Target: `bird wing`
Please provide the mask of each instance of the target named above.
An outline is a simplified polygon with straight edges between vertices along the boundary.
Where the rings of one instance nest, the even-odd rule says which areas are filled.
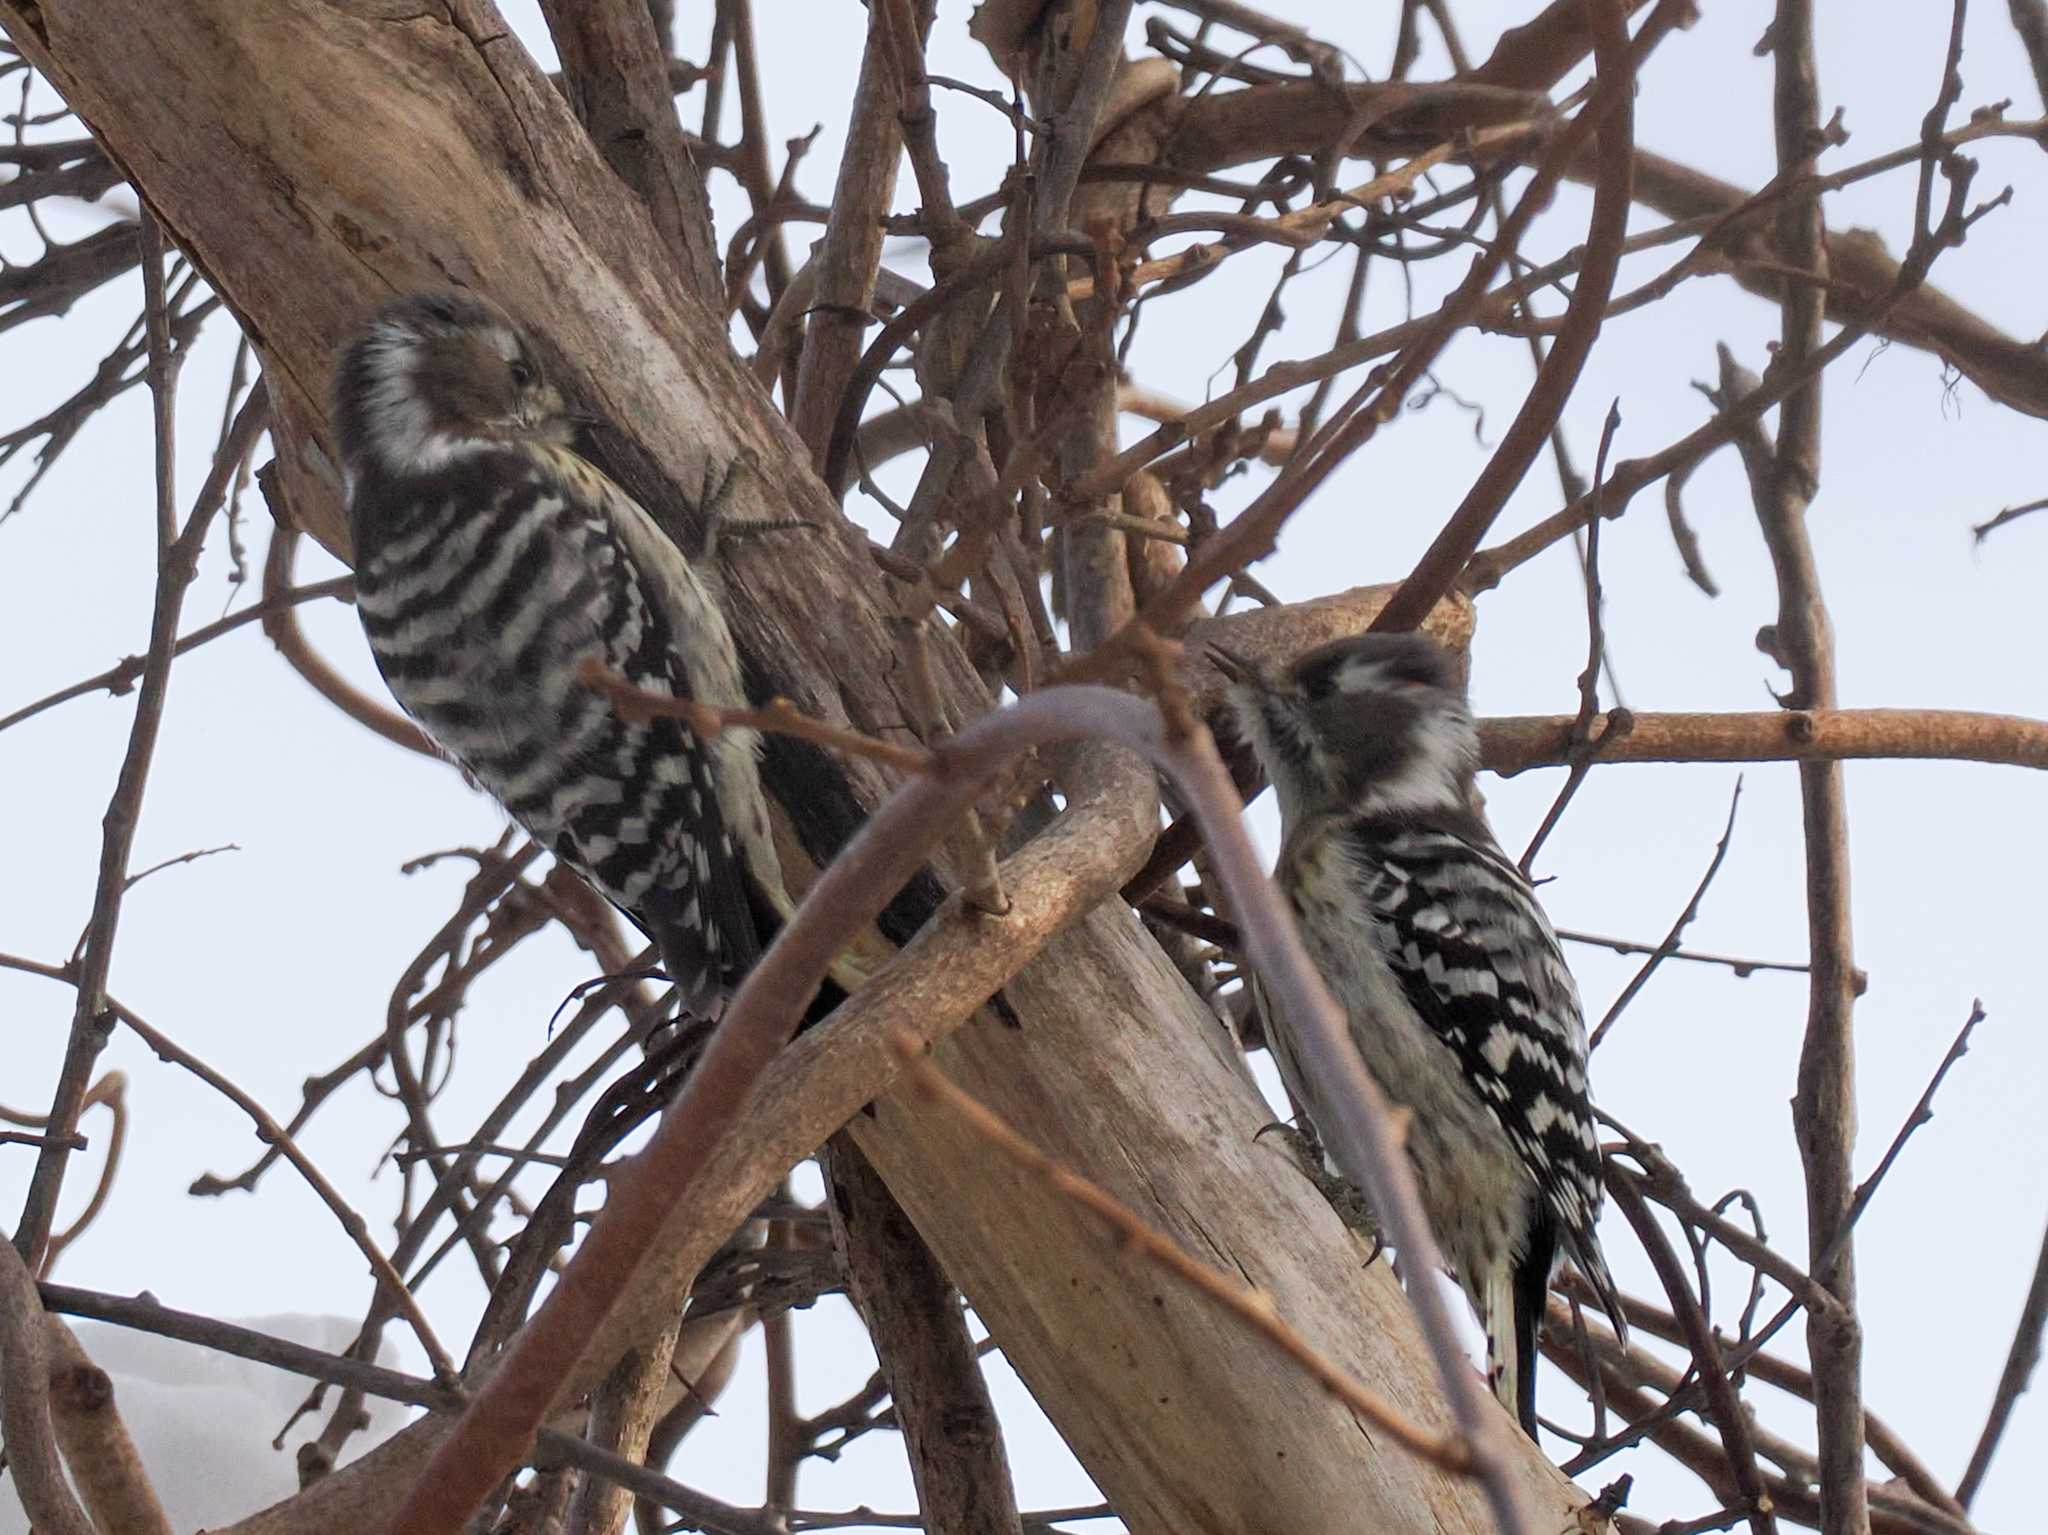
[[[1460,822],[1367,817],[1350,826],[1347,845],[1358,861],[1364,898],[1379,924],[1386,959],[1419,1016],[1452,1051],[1537,1183],[1546,1211],[1619,1328],[1622,1324],[1619,1303],[1594,1230],[1601,1201],[1601,1161],[1586,1075],[1586,1036],[1578,993],[1549,921],[1528,882],[1475,816]]]
[[[632,915],[660,948],[665,966],[692,1013],[710,1014],[757,959],[763,942],[749,898],[738,829],[729,824],[718,759],[722,753],[752,748],[722,739],[705,741],[679,719],[659,717],[646,722],[651,760],[678,763],[660,801],[666,834],[679,839],[693,877],[679,886],[657,887]],[[703,634],[707,622],[724,623],[710,594],[679,551],[634,498],[587,461],[564,450],[548,450],[533,457],[564,495],[601,516],[615,546],[630,599],[643,614],[637,646],[607,647],[599,656],[608,669],[646,691],[728,707],[744,703],[727,636]]]

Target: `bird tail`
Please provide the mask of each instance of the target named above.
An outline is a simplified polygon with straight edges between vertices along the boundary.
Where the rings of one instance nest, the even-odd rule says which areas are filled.
[[[1487,1323],[1490,1356],[1505,1360],[1505,1368],[1493,1378],[1496,1395],[1515,1415],[1532,1440],[1538,1436],[1535,1396],[1541,1330],[1547,1313],[1550,1283],[1559,1258],[1566,1250],[1592,1286],[1624,1349],[1627,1344],[1627,1328],[1618,1292],[1596,1240],[1559,1242],[1556,1225],[1541,1220],[1531,1234],[1530,1250],[1516,1263],[1501,1265],[1501,1275],[1489,1289],[1488,1300],[1501,1291],[1509,1304],[1499,1312],[1488,1306]]]
[[[1628,1328],[1618,1289],[1609,1271],[1597,1240],[1589,1234],[1585,1241],[1571,1243],[1570,1248],[1571,1258],[1593,1289],[1601,1308],[1614,1328],[1620,1346],[1625,1350],[1628,1345]]]
[[[1525,1350],[1522,1337],[1522,1311],[1515,1267],[1510,1261],[1495,1262],[1484,1275],[1475,1298],[1487,1345],[1486,1371],[1489,1387],[1498,1400],[1522,1422],[1533,1438],[1533,1360]]]

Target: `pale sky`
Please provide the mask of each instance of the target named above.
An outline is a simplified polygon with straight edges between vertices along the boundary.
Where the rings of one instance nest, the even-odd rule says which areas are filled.
[[[1982,1425],[2048,1216],[2041,1094],[2048,1072],[2039,961],[2047,785],[2019,768],[1872,762],[1848,767],[1857,959],[1871,979],[1857,1012],[1861,1175],[1877,1162],[1977,996],[1989,1015],[1858,1231],[1868,1403],[1952,1485]],[[254,626],[177,664],[134,866],[229,842],[241,849],[155,874],[128,897],[113,965],[113,993],[287,1117],[307,1076],[328,1069],[379,1029],[392,980],[452,908],[466,870],[454,861],[406,879],[407,858],[496,838],[504,818],[448,769],[396,750],[342,718],[285,670]],[[2046,716],[2048,514],[1973,546],[1969,525],[2044,493],[2043,424],[1994,405],[1923,352],[1865,342],[1828,377],[1822,487],[1811,517],[1848,706],[1940,706]],[[369,1290],[361,1260],[301,1182],[279,1169],[254,1196],[189,1199],[193,1177],[238,1172],[262,1149],[233,1108],[118,1033],[101,1064],[128,1072],[134,1135],[109,1209],[55,1277],[225,1316],[361,1310]],[[1783,1251],[1803,1255],[1804,1202],[1788,1109],[1806,1005],[1804,978],[1670,964],[1639,997],[1593,1065],[1600,1104],[1672,1153],[1702,1198],[1751,1189]],[[102,414],[0,536],[0,715],[145,646],[151,585],[149,398],[138,388]],[[1684,579],[1653,487],[1603,539],[1610,646],[1628,704],[1639,710],[1762,709],[1783,677],[1752,645],[1776,598],[1743,477],[1731,452],[1693,477],[1686,502],[1724,596],[1710,602]],[[1484,442],[1450,396],[1402,418],[1306,507],[1257,577],[1287,599],[1402,575],[1470,483],[1528,386],[1522,343],[1464,336],[1437,370],[1444,387],[1485,407]],[[1595,772],[1538,862],[1557,924],[1655,942],[1685,902],[1721,832],[1735,768],[1613,766]],[[0,734],[0,787],[11,810],[0,887],[0,949],[61,961],[88,916],[103,813],[133,707],[98,695]],[[1588,471],[1607,403],[1621,401],[1620,457],[1654,452],[1700,422],[1718,340],[1761,369],[1778,315],[1727,279],[1707,278],[1604,331],[1564,425]],[[1771,175],[1770,63],[1750,55],[1769,8],[1707,0],[1699,27],[1668,40],[1643,73],[1639,144],[1750,187]],[[1821,102],[1847,109],[1842,166],[1912,143],[1938,81],[1947,5],[1822,6]],[[1795,769],[1749,768],[1733,848],[1687,943],[1762,959],[1804,959],[1803,879]],[[1560,546],[1480,601],[1473,693],[1482,714],[1569,713],[1586,641],[1575,559]],[[772,144],[828,119],[797,186],[825,202],[866,18],[856,0],[760,0]],[[473,992],[437,1124],[457,1139],[544,1041],[549,1012],[590,965],[556,933],[530,942]],[[1976,145],[1979,196],[2014,182],[2017,199],[1936,266],[1935,283],[2014,336],[2048,330],[2038,283],[2048,182],[2032,145]],[[1219,388],[1280,258],[1257,252],[1141,324],[1134,375],[1188,401]],[[0,342],[0,429],[32,417],[80,382],[140,307],[134,276]],[[756,1334],[733,1387],[668,1468],[679,1480],[740,1504],[761,1498],[761,1365]],[[387,1236],[398,1183],[376,1163],[402,1121],[360,1081],[317,1118],[304,1147]],[[71,1014],[67,989],[0,972],[0,1103],[43,1108]],[[1006,1369],[991,1365],[1025,1507],[1092,1502],[1090,1485]],[[2048,1386],[2022,1400],[1976,1511],[1983,1529],[2016,1532],[2038,1517],[2034,1466],[2048,1442]],[[805,1508],[915,1507],[897,1440],[874,1434],[837,1464],[809,1463],[799,1497]],[[849,1395],[874,1366],[843,1301],[797,1314],[806,1412]],[[2041,106],[2000,5],[1974,8],[1959,112],[2011,97],[2016,118]],[[187,497],[205,473],[234,342],[221,320],[184,371],[180,482]],[[1011,130],[982,103],[941,92],[939,133],[963,199],[994,185]],[[1709,1512],[1713,1497],[1654,1450],[1617,1457],[1586,1480],[1636,1472],[1634,1511],[1656,1520]],[[1277,1],[1268,6],[1384,69],[1391,8]],[[1909,169],[1830,197],[1831,228],[1872,227],[1903,250],[1914,191]],[[1325,347],[1346,267],[1335,261],[1289,290],[1293,329],[1268,360]],[[1559,773],[1484,782],[1501,842],[1518,851],[1556,792]],[[331,603],[302,610],[306,631],[344,672],[377,688],[352,612]],[[932,44],[932,71],[994,83],[957,0],[945,0]],[[481,1297],[454,1263],[421,1296],[458,1354]],[[1596,1019],[1639,962],[1575,945],[1568,953]],[[188,630],[237,602],[217,533],[185,610]],[[1624,1289],[1659,1293],[1625,1223],[1610,1212],[1602,1234]],[[1569,188],[1529,248],[1552,254],[1580,238],[1588,198]],[[1511,532],[1559,504],[1546,457],[1502,516]],[[1367,328],[1408,312],[1396,269],[1372,275]],[[0,1209],[17,1210],[33,1153],[0,1147]],[[1805,1441],[1811,1415],[1755,1387],[1764,1420]],[[66,1211],[83,1202],[105,1130],[91,1119]],[[15,212],[0,216],[0,254],[29,260],[38,242]],[[1454,260],[1414,269],[1418,310],[1464,269]],[[266,1419],[243,1448],[291,1485]],[[1717,1319],[1733,1323],[1744,1275],[1717,1267]],[[1545,1411],[1577,1420],[1571,1384],[1546,1374]],[[550,65],[535,5],[507,17]],[[1623,287],[1663,269],[1676,247],[1625,264]],[[252,493],[245,536],[259,562],[268,516]],[[745,216],[721,180],[721,238]],[[885,259],[920,276],[916,250],[893,241]],[[58,218],[60,238],[95,226],[96,212]],[[1468,19],[1468,47],[1483,57],[1494,32]],[[1222,508],[1241,506],[1256,476],[1217,493]],[[244,1505],[179,1513],[194,1523],[249,1512]],[[1530,3],[1464,10],[1522,21]],[[331,572],[309,548],[299,578]],[[776,25],[801,16],[800,48]]]

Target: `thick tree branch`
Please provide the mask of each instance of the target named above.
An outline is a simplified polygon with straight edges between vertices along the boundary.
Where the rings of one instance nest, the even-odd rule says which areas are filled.
[[[50,1406],[57,1440],[85,1507],[100,1530],[128,1535],[172,1535],[173,1527],[143,1467],[137,1448],[117,1409],[112,1379],[89,1358],[68,1326],[54,1315],[45,1317],[51,1351]]]
[[[651,215],[656,232],[708,313],[722,314],[724,296],[709,203],[701,173],[692,156],[675,107],[664,49],[646,0],[543,0],[542,8],[562,63],[565,91],[595,146],[618,177],[639,196]]]
[[[883,239],[882,221],[893,199],[904,140],[897,116],[907,107],[899,98],[898,72],[890,62],[890,7],[879,2],[870,8],[869,34],[853,96],[846,140],[826,230],[812,257],[815,287],[798,367],[796,393],[789,412],[792,427],[810,449],[814,464],[822,468],[840,398],[861,354]],[[930,26],[931,6],[922,5],[921,23]]]

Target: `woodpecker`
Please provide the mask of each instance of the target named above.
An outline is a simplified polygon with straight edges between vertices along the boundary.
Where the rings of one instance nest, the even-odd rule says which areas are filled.
[[[1211,656],[1228,679],[1234,720],[1276,790],[1283,832],[1274,879],[1292,907],[1313,962],[1346,1015],[1352,1040],[1381,1090],[1407,1111],[1406,1144],[1426,1216],[1487,1334],[1489,1380],[1496,1395],[1535,1438],[1535,1351],[1550,1281],[1559,1257],[1569,1253],[1620,1330],[1623,1315],[1594,1230],[1602,1202],[1601,1159],[1587,1082],[1587,1040],[1578,994],[1553,930],[1530,885],[1473,808],[1478,739],[1454,659],[1432,640],[1417,634],[1367,634],[1324,645],[1276,675],[1212,645]],[[1304,1068],[1288,1019],[1267,1008],[1262,1022],[1282,1078],[1312,1129],[1327,1123],[1324,1086]]]
[[[754,731],[730,728],[707,742],[672,717],[631,723],[578,675],[588,659],[645,690],[728,708],[746,705],[737,650],[718,600],[713,544],[723,491],[707,490],[705,547],[687,558],[630,496],[570,446],[586,418],[569,413],[529,339],[496,305],[469,293],[439,292],[403,297],[380,310],[343,349],[333,398],[355,558],[357,606],[376,664],[405,712],[533,837],[588,880],[652,938],[689,1014],[714,1017],[789,908],[771,838]]]

